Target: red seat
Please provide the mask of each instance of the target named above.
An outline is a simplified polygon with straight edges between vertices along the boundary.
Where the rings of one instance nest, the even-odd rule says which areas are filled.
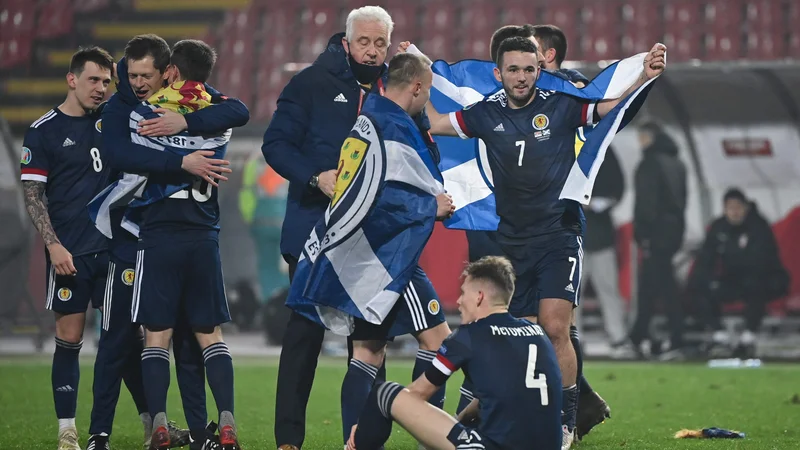
[[[742,14],[745,5],[743,0],[714,0],[706,3],[704,10],[704,17],[706,33],[706,37],[703,41],[706,58],[716,60],[735,60],[743,57],[742,46],[742,40],[743,34],[741,30],[744,22]]]
[[[300,32],[299,20],[300,16],[300,7],[298,3],[292,2],[280,2],[266,8],[260,9],[262,17],[262,25],[256,30],[254,38],[262,38],[274,36],[280,36],[288,40],[296,39]]]
[[[32,35],[30,33],[11,38],[0,39],[0,68],[5,69],[18,66],[25,65],[30,62],[33,40]]]
[[[399,0],[389,0],[385,7],[391,16],[394,23],[394,29],[391,38],[394,47],[399,43],[403,41],[410,41],[417,44],[420,37],[419,12],[418,3]],[[394,49],[390,49],[390,54],[393,54]],[[428,31],[434,30],[426,30],[426,35]]]
[[[39,12],[38,22],[36,28],[36,38],[43,39],[52,38],[68,34],[73,29],[73,7],[70,0],[52,0],[44,5]]]
[[[780,3],[773,0],[760,0],[751,2],[747,5],[746,24],[746,29],[750,30],[746,52],[747,57],[753,59],[771,60],[786,57],[788,49],[785,34],[787,29],[786,23]]]
[[[579,15],[582,23],[580,29],[585,31],[580,40],[580,55],[582,60],[593,61],[616,58],[620,58],[619,19],[618,2],[612,0],[607,2],[586,3],[581,7]],[[567,54],[568,59],[576,59],[576,53],[572,51]]]
[[[5,0],[0,8],[0,38],[16,38],[29,35],[33,33],[35,29],[35,18],[36,6],[34,2],[19,0]]]
[[[619,50],[622,57],[626,57],[649,50],[655,43],[664,41],[664,24],[662,8],[656,2],[648,1],[636,1],[623,3],[619,8],[620,26],[622,32],[620,36]]]
[[[537,21],[535,9],[529,1],[523,1],[513,0],[505,3],[501,13],[500,25],[508,25],[512,24],[516,25],[531,24],[537,24],[537,22],[548,23],[543,21]],[[492,36],[488,36],[487,41],[490,37]]]
[[[669,25],[665,31],[663,43],[668,47],[669,57],[672,61],[683,61],[701,57],[701,33],[702,21],[699,6],[695,0],[675,0],[664,4],[663,21]],[[651,49],[648,47],[645,51]]]

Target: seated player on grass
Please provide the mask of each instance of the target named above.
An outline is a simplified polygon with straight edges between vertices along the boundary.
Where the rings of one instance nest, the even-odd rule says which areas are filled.
[[[468,265],[464,272],[460,298],[458,302],[463,324],[445,340],[430,368],[407,388],[393,382],[376,383],[346,446],[348,450],[374,450],[380,448],[390,436],[392,421],[396,421],[429,450],[479,449],[502,450],[519,450],[533,445],[542,450],[556,450],[561,448],[561,374],[552,345],[541,327],[526,320],[512,317],[507,310],[514,291],[515,276],[511,263],[504,257],[488,256]],[[455,418],[425,402],[457,369],[462,369],[474,387],[476,399]],[[465,426],[477,416],[481,420],[476,429]]]

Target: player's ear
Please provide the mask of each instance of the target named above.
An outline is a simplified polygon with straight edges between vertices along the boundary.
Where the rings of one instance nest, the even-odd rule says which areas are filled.
[[[497,81],[501,83],[502,83],[501,72],[499,68],[499,67],[496,66],[493,70],[493,72]]]
[[[66,75],[66,77],[67,83],[70,89],[74,89],[76,88],[77,78],[78,78],[74,73],[70,72]]]

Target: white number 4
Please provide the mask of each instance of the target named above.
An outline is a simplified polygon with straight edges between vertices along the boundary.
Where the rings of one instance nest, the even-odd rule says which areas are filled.
[[[523,159],[524,155],[525,146],[525,142],[526,141],[522,140],[520,141],[516,141],[515,144],[518,147],[520,147],[518,162],[518,166],[522,166]]]
[[[529,344],[529,354],[526,375],[526,387],[530,389],[540,389],[541,406],[547,406],[549,403],[548,389],[547,384],[546,375],[541,373],[536,377],[536,365],[538,354],[538,347],[534,344]]]

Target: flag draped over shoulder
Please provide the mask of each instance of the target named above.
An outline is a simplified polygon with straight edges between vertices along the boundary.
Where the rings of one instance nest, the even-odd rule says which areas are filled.
[[[184,114],[190,113],[212,105],[211,96],[205,89],[202,83],[187,81],[178,81],[158,91],[146,101],[138,105],[130,115],[130,139],[135,144],[163,151],[168,151],[183,156],[198,150],[215,150],[214,158],[223,158],[231,133],[231,129],[219,136],[206,137],[190,135],[186,132],[173,136],[159,137],[147,137],[137,134],[138,123],[142,120],[159,117],[155,110],[161,108]],[[138,237],[139,223],[142,211],[138,208],[168,197],[189,186],[189,182],[174,184],[148,183],[148,174],[123,173],[118,180],[109,185],[92,199],[88,205],[90,217],[95,223],[96,228],[109,238],[113,238],[110,214],[112,208],[127,206],[127,210],[122,221],[122,227]]]
[[[444,191],[441,175],[415,123],[398,105],[378,95],[370,95],[365,102],[361,114],[342,146],[335,191],[324,217],[318,222],[304,246],[293,280],[286,304],[295,311],[340,335],[352,334],[355,317],[378,325],[382,323],[409,282],[425,245],[432,234],[437,210],[436,196]]]
[[[496,230],[500,220],[496,213],[492,179],[484,142],[476,138],[465,140],[453,137],[434,136],[441,154],[440,168],[443,174],[446,191],[452,195],[457,209],[452,218],[444,223],[448,228],[474,230]],[[585,205],[589,203],[595,179],[608,147],[616,134],[635,116],[645,99],[655,77],[628,96],[596,125],[578,129],[576,133],[576,147],[580,150],[559,198],[573,200]],[[439,60],[432,65],[434,75],[431,100],[438,113],[452,112],[479,101],[501,89],[502,85],[494,77],[495,64],[487,61],[465,60],[452,64]],[[536,85],[538,89],[557,91],[592,101],[598,101],[619,98],[642,75],[645,52],[617,62],[607,67],[584,88],[578,88],[568,81],[543,70]],[[412,45],[408,52],[420,52]]]

